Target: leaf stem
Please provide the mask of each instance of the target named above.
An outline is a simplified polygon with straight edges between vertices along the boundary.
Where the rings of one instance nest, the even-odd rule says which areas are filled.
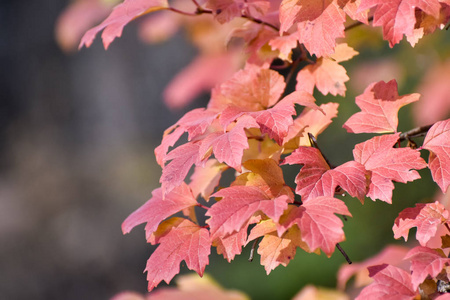
[[[339,250],[346,260],[348,264],[352,264],[352,262],[346,253],[340,245],[338,242],[336,245],[337,250],[338,249]]]
[[[254,252],[256,248],[256,247],[259,242],[261,238],[262,237],[259,237],[253,242],[252,247],[250,251],[250,255],[248,261],[251,262],[253,261],[254,256]]]
[[[444,223],[444,225],[447,229],[450,233],[450,225],[449,227],[448,223]]]
[[[210,208],[200,203],[197,203],[197,206],[206,210],[210,210],[208,209]]]

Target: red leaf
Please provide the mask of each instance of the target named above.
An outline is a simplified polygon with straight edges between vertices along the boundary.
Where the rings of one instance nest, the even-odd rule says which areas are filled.
[[[251,186],[233,186],[221,190],[212,195],[212,197],[223,197],[223,199],[211,207],[205,215],[212,217],[208,221],[213,238],[225,235],[241,229],[245,224],[249,218],[259,211],[263,212],[269,217],[277,221],[287,207],[290,198],[286,195],[281,195],[273,199],[259,187]]]
[[[287,207],[289,202],[293,202],[293,195],[289,188],[285,184],[282,175],[282,170],[274,160],[270,159],[262,160],[250,160],[244,163],[243,167],[253,172],[242,173],[233,183],[232,186],[220,190],[211,196],[214,197],[224,197],[220,201],[216,203],[207,211],[206,215],[211,217],[207,222],[210,227],[212,238],[220,237],[240,230],[246,225],[248,220],[257,212],[262,212],[275,221],[277,221]]]
[[[327,0],[323,1],[319,4],[314,0],[284,0],[280,7],[280,19],[281,25],[280,32],[288,31],[292,24],[297,24],[297,28],[299,37],[299,42],[305,45],[310,54],[320,57],[334,52],[336,42],[336,38],[344,36],[344,30],[345,14],[337,0]]]
[[[110,15],[99,25],[86,32],[82,38],[79,48],[83,46],[89,47],[92,43],[97,33],[102,30],[105,29],[102,34],[103,43],[106,50],[116,37],[120,37],[123,29],[125,25],[135,18],[151,12],[167,8],[168,4],[167,0],[125,0],[124,2],[116,6]]]
[[[268,133],[269,137],[274,139],[281,146],[282,142],[288,133],[289,128],[293,123],[292,115],[296,115],[295,104],[299,104],[316,110],[321,110],[315,103],[315,98],[309,93],[302,91],[295,91],[282,99],[273,107],[269,109],[257,112],[251,112],[250,115],[254,117],[256,121],[259,125],[262,133]]]
[[[412,300],[417,294],[411,282],[411,275],[404,270],[387,264],[375,266],[368,268],[370,277],[374,279],[373,283],[363,289],[356,300],[377,299],[396,300]]]
[[[342,220],[334,214],[338,214],[352,216],[343,201],[332,197],[322,196],[307,201],[298,207],[293,207],[289,213],[280,220],[281,230],[289,228],[296,223],[300,229],[302,239],[312,251],[320,248],[327,256],[331,256],[334,251],[336,243],[342,242],[345,238]],[[279,228],[278,233],[281,233]]]
[[[160,181],[163,193],[165,195],[178,186],[181,185],[186,176],[193,164],[196,164],[200,162],[199,151],[200,147],[198,143],[194,143],[190,142],[182,145],[169,152],[164,159],[164,161],[171,161],[163,168],[162,175]]]
[[[405,259],[411,260],[411,264],[412,280],[413,288],[416,289],[427,277],[429,274],[433,279],[441,272],[445,265],[449,263],[450,259],[445,256],[442,252],[440,253],[436,250],[425,247],[417,246],[410,250],[406,256]]]
[[[348,132],[357,133],[374,133],[397,132],[398,120],[398,110],[405,105],[419,100],[420,94],[410,94],[403,96],[398,96],[397,84],[395,80],[392,80],[387,83],[383,81],[371,84],[365,89],[364,93],[356,98],[356,104],[361,108],[361,112],[356,113],[348,119],[343,126]]]
[[[444,193],[446,192],[450,183],[450,119],[435,123],[429,130],[426,136],[423,144],[423,148],[428,150],[431,152],[429,158],[428,165],[431,171],[433,179],[439,186]]]
[[[417,227],[416,239],[417,239],[423,247],[436,233],[438,225],[445,223],[450,214],[441,203],[437,202],[434,203],[421,204],[423,203],[416,204],[416,207],[404,209],[396,219],[393,227],[394,237],[397,239],[403,237],[407,242],[409,230],[413,227]]]
[[[235,125],[230,131],[226,132],[217,131],[209,134],[202,142],[199,151],[202,158],[212,149],[216,159],[220,162],[223,162],[239,171],[241,170],[241,162],[244,149],[249,149],[248,140],[245,132],[245,128],[258,128],[259,126],[253,118],[249,116],[243,116],[237,120]]]
[[[353,151],[354,160],[364,165],[365,169],[371,172],[369,191],[367,196],[374,200],[379,199],[388,203],[392,203],[392,191],[394,186],[391,180],[404,183],[418,179],[421,176],[414,169],[418,170],[426,167],[426,163],[420,156],[419,152],[410,148],[393,148],[393,145],[398,141],[399,134],[393,134],[391,135],[384,135],[375,137],[365,142],[356,145]]]
[[[373,26],[383,26],[383,36],[385,40],[388,40],[391,47],[398,43],[402,40],[404,34],[408,36],[412,35],[416,21],[415,14],[415,9],[418,8],[438,19],[439,16],[440,4],[438,0],[362,0],[358,11],[360,11],[375,7]]]
[[[162,189],[158,188],[152,192],[152,197],[142,206],[131,214],[122,224],[122,230],[124,234],[128,233],[136,226],[143,223],[147,223],[145,227],[146,237],[148,240],[152,234],[158,227],[161,222],[168,217],[186,208],[197,205],[196,199],[194,198],[190,189],[186,184],[183,184],[175,188],[163,199]]]
[[[295,180],[297,185],[296,192],[302,196],[302,202],[320,196],[334,196],[336,187],[339,186],[350,194],[351,196],[356,197],[362,202],[366,194],[368,185],[364,166],[357,162],[351,161],[330,170],[329,166],[318,149],[311,147],[300,147],[294,151],[291,155],[285,158],[285,163],[292,164],[302,164],[303,166]]]
[[[211,243],[208,230],[197,225],[186,219],[176,226],[171,228],[167,233],[158,240],[160,244],[152,254],[147,263],[146,269],[148,282],[149,282],[148,288],[149,292],[163,280],[168,284],[174,276],[179,273],[179,266],[182,260],[184,260],[188,268],[195,271],[202,277],[205,268],[209,261],[208,257],[210,253]]]

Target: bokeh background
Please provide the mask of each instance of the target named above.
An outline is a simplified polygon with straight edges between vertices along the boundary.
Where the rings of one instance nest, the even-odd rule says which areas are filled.
[[[165,43],[150,46],[137,38],[137,21],[127,26],[122,37],[105,52],[98,39],[91,48],[70,53],[62,51],[55,41],[55,28],[57,19],[70,2],[53,0],[27,1],[3,0],[0,5],[0,183],[0,299],[108,299],[122,290],[146,292],[145,264],[153,248],[146,244],[142,225],[123,237],[120,227],[123,220],[150,197],[152,190],[157,187],[161,169],[155,162],[153,150],[160,142],[164,130],[178,120],[187,110],[207,104],[208,94],[201,95],[185,109],[169,110],[162,100],[163,89],[177,73],[195,57],[196,50],[181,32]],[[351,79],[346,97],[317,97],[320,103],[332,101],[340,103],[340,116],[318,140],[327,158],[337,165],[353,158],[351,151],[355,143],[365,140],[371,136],[346,134],[341,126],[349,116],[358,110],[353,100],[371,81],[398,79],[400,94],[411,93],[422,84],[421,77],[433,66],[445,64],[449,57],[449,33],[444,31],[429,37],[414,49],[404,41],[392,50],[380,39],[380,30],[355,29],[350,35],[349,43],[362,53],[346,65]],[[213,253],[206,271],[223,286],[244,291],[254,299],[289,299],[307,283],[331,287],[336,286],[336,271],[345,261],[340,253],[335,253],[331,258],[301,253],[286,267],[279,267],[267,276],[257,257],[253,263],[247,262],[249,251],[248,246],[241,256],[230,264]],[[398,212],[416,202],[432,200],[437,190],[427,171],[423,171],[420,183],[407,185],[396,184],[393,206],[368,200],[363,207],[356,199],[345,199],[354,217],[345,223],[347,239],[342,245],[352,260],[358,261],[375,254],[387,243],[404,243],[393,240],[392,225]],[[403,107],[400,116],[400,131],[414,128],[413,110]],[[287,181],[293,183],[292,175]]]

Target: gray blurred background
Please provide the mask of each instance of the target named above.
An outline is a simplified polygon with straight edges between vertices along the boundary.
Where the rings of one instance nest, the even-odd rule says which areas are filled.
[[[123,37],[117,40],[105,52],[98,38],[92,47],[67,56],[57,47],[54,37],[55,20],[70,2],[53,0],[27,1],[2,0],[0,7],[0,172],[0,299],[106,299],[123,290],[146,291],[147,284],[143,270],[153,248],[146,244],[142,225],[123,237],[120,227],[123,220],[150,197],[151,191],[159,185],[160,168],[155,162],[153,149],[160,143],[163,131],[193,107],[205,106],[208,96],[204,95],[182,111],[169,111],[162,101],[162,90],[178,71],[189,63],[196,51],[184,41],[182,33],[164,44],[149,46],[138,40],[134,22],[125,28]],[[300,253],[286,268],[280,266],[267,277],[257,257],[253,263],[247,263],[248,246],[242,255],[230,264],[217,257],[214,249],[207,271],[223,286],[242,290],[255,299],[289,299],[307,283],[335,287],[336,271],[345,260],[338,252],[331,257]],[[424,199],[430,201],[436,189],[427,171],[422,171],[422,185],[412,188],[396,184],[393,205],[367,200],[364,207],[355,199],[346,199],[353,216],[344,226],[348,239],[342,245],[352,259],[358,261],[376,253],[388,242],[394,242],[391,228],[396,215],[404,208]],[[349,116],[358,110],[352,99],[366,87],[364,82],[349,90],[346,98],[317,96],[319,102],[337,101],[341,103],[341,116],[319,140],[325,153],[335,165],[351,159],[353,145],[370,137],[366,135],[346,135],[341,126]],[[355,63],[371,62],[373,67],[379,65],[378,58],[391,52],[386,73],[371,72],[384,77],[376,79],[389,80],[396,76],[404,79],[399,83],[401,94],[413,92],[424,67],[402,73],[393,65],[402,57],[406,66],[412,66],[412,47],[403,44],[391,51],[384,42],[375,46],[369,44],[367,51],[356,58]],[[401,109],[402,130],[413,128],[409,109]],[[448,49],[449,40],[444,31],[444,43],[440,42],[443,50]],[[352,65],[346,65],[352,75]],[[285,181],[292,183],[293,177]]]

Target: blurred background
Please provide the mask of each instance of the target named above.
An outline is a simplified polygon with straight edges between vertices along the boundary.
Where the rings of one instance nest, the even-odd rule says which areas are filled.
[[[123,237],[120,227],[123,220],[149,198],[153,189],[159,186],[160,167],[156,164],[153,149],[160,143],[164,129],[176,122],[187,110],[207,105],[208,94],[200,94],[193,103],[181,109],[171,110],[163,102],[163,91],[174,76],[196,56],[197,51],[181,31],[164,43],[149,46],[138,37],[138,21],[125,27],[123,37],[117,40],[105,52],[98,38],[90,48],[78,51],[56,44],[55,29],[58,19],[71,2],[51,0],[29,1],[5,0],[0,4],[0,75],[0,294],[2,299],[108,299],[122,290],[146,291],[147,284],[143,270],[153,248],[146,243],[142,225]],[[391,50],[380,37],[380,31],[357,28],[350,34],[348,43],[362,53],[345,65],[351,79],[346,97],[317,97],[320,103],[332,101],[340,103],[340,116],[319,139],[323,151],[335,165],[351,159],[354,143],[368,139],[369,135],[348,135],[341,127],[350,115],[359,110],[353,100],[371,81],[397,79],[400,95],[429,87],[420,79],[435,66],[446,66],[438,78],[450,73],[448,48],[450,43],[448,32],[443,31],[429,37],[413,49],[405,41]],[[223,286],[244,291],[254,299],[289,299],[307,283],[331,287],[336,285],[336,271],[345,261],[340,253],[335,253],[331,258],[301,253],[285,268],[279,267],[267,276],[257,257],[253,263],[246,262],[250,251],[247,246],[242,255],[230,264],[213,253],[206,271]],[[356,199],[345,199],[353,216],[344,225],[348,240],[341,245],[355,262],[379,252],[386,243],[394,242],[391,227],[398,212],[416,202],[432,200],[436,190],[428,171],[422,171],[423,180],[410,186],[396,184],[393,206],[368,200],[363,207]],[[407,130],[424,121],[410,108],[402,108],[400,116],[400,130]],[[448,117],[450,99],[446,97],[440,109]],[[448,96],[448,77],[440,86]],[[107,9],[98,14],[104,17],[112,7],[110,3]],[[293,184],[293,176],[285,181]]]

